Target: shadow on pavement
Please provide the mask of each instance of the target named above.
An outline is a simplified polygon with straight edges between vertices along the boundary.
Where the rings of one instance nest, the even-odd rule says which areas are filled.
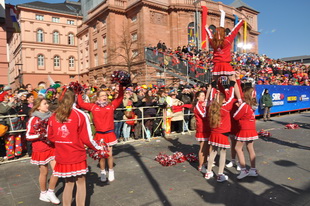
[[[308,146],[301,145],[296,143],[293,143],[278,139],[274,137],[266,137],[260,136],[260,139],[265,141],[267,142],[271,142],[285,146],[291,147],[294,148],[306,150],[310,150],[310,147]]]

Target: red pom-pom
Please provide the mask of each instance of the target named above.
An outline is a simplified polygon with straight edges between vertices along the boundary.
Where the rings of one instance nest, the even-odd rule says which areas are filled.
[[[155,157],[155,161],[159,162],[162,166],[172,166],[178,164],[176,163],[181,163],[185,161],[194,162],[198,160],[197,156],[193,153],[192,153],[185,155],[181,152],[176,152],[172,154],[174,155],[168,155],[161,153],[160,153]]]
[[[122,86],[126,86],[130,84],[131,82],[130,74],[129,73],[125,71],[120,70],[118,71],[114,71],[111,77],[112,84],[113,83],[118,83],[122,85]]]
[[[98,141],[96,141],[98,145],[102,147],[102,150],[98,150],[96,151],[92,149],[88,148],[87,147],[87,152],[89,156],[95,160],[101,159],[104,158],[108,158],[109,156],[108,154],[109,150],[108,152],[108,147],[106,143],[102,140]]]
[[[298,129],[299,127],[299,125],[295,124],[288,124],[284,127],[287,129]]]
[[[80,83],[76,82],[71,82],[70,81],[69,86],[73,91],[75,94],[81,94],[84,90],[84,88]]]
[[[262,129],[262,131],[261,129],[258,133],[259,136],[264,137],[271,137],[272,136],[271,133]]]
[[[40,120],[42,119],[38,120],[36,124],[33,126],[35,131],[35,133],[39,135],[39,139],[42,141],[46,142],[47,144],[51,144],[51,143],[47,138],[47,133],[48,119]]]

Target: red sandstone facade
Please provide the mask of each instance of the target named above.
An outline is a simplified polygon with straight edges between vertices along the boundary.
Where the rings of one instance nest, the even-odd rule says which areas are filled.
[[[135,79],[140,83],[156,83],[156,78],[160,78],[154,68],[147,67],[143,59],[143,47],[151,45],[155,46],[159,40],[166,43],[168,47],[174,48],[188,44],[188,27],[191,22],[194,22],[194,12],[197,10],[194,4],[194,0],[159,0],[155,1],[141,0],[108,0],[103,2],[88,12],[87,20],[82,23],[78,28],[77,36],[79,40],[79,56],[80,68],[82,79],[92,84],[105,84],[109,83],[109,75],[113,69],[126,69],[123,59],[114,53],[115,47],[119,47],[126,33],[132,44],[127,50],[121,49],[118,51],[124,55],[127,51],[132,55],[139,54],[138,58],[131,62],[133,65],[130,70],[133,75],[140,75]],[[257,18],[258,12],[245,7],[235,8],[225,5],[220,2],[216,2],[205,0],[197,3],[198,11],[201,12],[201,6],[205,6],[208,8],[207,25],[219,26],[220,22],[220,8],[226,12],[225,27],[231,30],[234,26],[234,15],[247,20],[248,24],[247,39],[254,46],[246,52],[258,53],[258,35]],[[240,31],[240,41],[242,41],[244,35],[242,29]]]

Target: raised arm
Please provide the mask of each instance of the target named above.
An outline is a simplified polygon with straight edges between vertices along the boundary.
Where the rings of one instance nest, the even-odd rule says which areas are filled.
[[[82,95],[78,95],[78,99],[77,99],[78,101],[77,102],[79,106],[83,109],[88,110],[86,111],[91,111],[91,110],[94,105],[93,103],[88,103],[84,102],[84,101],[82,97]]]
[[[119,93],[117,98],[112,101],[112,105],[113,105],[115,109],[119,107],[120,103],[121,104],[124,97],[124,87],[120,85],[119,88]]]
[[[232,42],[238,33],[238,32],[240,29],[244,24],[244,20],[240,20],[235,26],[230,33],[229,33],[227,37],[226,37],[229,42]]]

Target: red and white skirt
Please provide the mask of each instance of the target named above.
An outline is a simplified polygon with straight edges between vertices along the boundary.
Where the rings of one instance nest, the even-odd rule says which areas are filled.
[[[118,143],[116,136],[114,132],[108,132],[110,133],[102,134],[96,133],[94,139],[96,141],[101,141],[99,140],[103,139],[105,143],[109,146],[112,146]]]
[[[210,134],[208,133],[196,132],[196,133],[195,137],[197,141],[201,142],[202,141],[208,141],[209,139]]]
[[[230,75],[234,75],[235,73],[234,69],[233,68],[230,64],[231,63],[223,62],[217,62],[215,63],[214,64],[214,65],[212,73],[214,75],[226,75],[224,76]]]
[[[57,162],[56,163],[53,173],[53,175],[58,177],[60,178],[64,178],[73,177],[86,174],[88,172],[88,168],[86,160],[82,161],[83,162],[72,164],[61,164]]]
[[[49,163],[51,161],[55,159],[55,155],[54,153],[55,149],[53,148],[50,149],[43,152],[32,152],[32,154],[30,162],[31,164],[40,165],[45,165]]]
[[[252,141],[258,139],[258,135],[256,130],[240,130],[236,135],[235,139],[238,141]]]
[[[229,136],[226,136],[220,133],[212,133],[212,131],[208,142],[208,144],[209,144],[213,146],[215,146],[223,148],[230,148],[230,143],[228,137]]]

